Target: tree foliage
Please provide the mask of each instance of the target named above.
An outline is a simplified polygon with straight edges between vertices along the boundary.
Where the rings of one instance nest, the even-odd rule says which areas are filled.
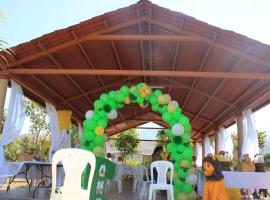
[[[118,134],[113,138],[117,139],[113,142],[113,146],[118,150],[123,157],[127,157],[125,156],[135,154],[139,144],[139,137],[135,129],[131,129],[129,130],[128,130]]]
[[[159,140],[157,143],[160,145],[165,146],[166,146],[167,142],[165,141],[170,139],[169,138],[166,134],[166,133],[165,129],[162,129],[158,130],[156,137],[158,141]]]
[[[261,149],[265,147],[266,145],[266,138],[267,136],[265,131],[259,131],[257,132],[258,136],[259,148],[261,148]]]

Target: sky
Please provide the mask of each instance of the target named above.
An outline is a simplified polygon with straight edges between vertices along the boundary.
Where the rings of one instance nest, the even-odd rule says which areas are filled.
[[[26,0],[0,0],[0,9],[4,17],[0,23],[0,35],[12,46],[25,42],[56,30],[61,29],[102,14],[114,10],[136,3],[136,0],[100,0],[96,1],[84,0]],[[270,5],[270,0],[264,0],[257,1],[253,0],[168,0],[152,0],[152,2],[166,8],[183,13],[210,24],[224,29],[231,30],[249,37],[260,41],[264,43],[270,44],[270,26],[268,26],[270,15],[269,9]]]
[[[0,23],[0,36],[11,46],[26,42],[56,30],[70,26],[107,12],[111,11],[136,3],[136,0],[100,0],[96,1],[84,0],[23,0],[1,0],[0,3],[1,18]],[[267,44],[270,44],[270,26],[268,26],[270,17],[270,0],[264,0],[257,1],[253,0],[193,0],[152,0],[152,3],[180,12],[212,25],[239,33]],[[270,125],[267,115],[270,111],[270,106],[267,107],[255,113],[255,118],[258,130],[265,130],[270,132]],[[139,135],[144,139],[150,139],[155,135],[157,130],[139,129]],[[22,129],[26,132],[27,125]],[[235,130],[235,126],[228,131]],[[154,126],[152,124],[147,126]]]

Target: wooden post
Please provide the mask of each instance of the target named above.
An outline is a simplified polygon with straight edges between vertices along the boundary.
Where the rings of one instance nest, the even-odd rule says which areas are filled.
[[[205,137],[204,135],[202,142],[202,159],[206,156],[205,153]]]
[[[240,161],[241,157],[241,153],[243,140],[243,119],[242,112],[239,112],[238,111],[236,120],[237,124],[237,130],[238,140],[237,138],[238,142],[238,157]]]
[[[2,122],[3,116],[4,107],[6,95],[8,83],[10,81],[6,79],[0,79],[0,123]]]
[[[218,130],[215,130],[215,153],[217,156],[219,149],[219,134]]]

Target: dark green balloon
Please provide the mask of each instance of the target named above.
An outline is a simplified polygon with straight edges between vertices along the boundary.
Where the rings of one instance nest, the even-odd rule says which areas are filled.
[[[182,142],[182,137],[180,136],[177,136],[173,137],[173,142],[177,145],[181,144]]]
[[[112,106],[108,104],[105,104],[103,107],[104,111],[108,113],[110,113],[112,109]]]

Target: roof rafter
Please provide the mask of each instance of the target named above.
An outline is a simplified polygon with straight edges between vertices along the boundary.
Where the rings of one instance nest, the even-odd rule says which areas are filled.
[[[208,57],[213,48],[213,46],[209,45],[207,50],[201,63],[199,67],[198,71],[202,71],[202,70],[206,63]],[[198,79],[196,78],[195,78],[192,83],[191,88],[188,93],[187,97],[185,99],[184,103],[182,107],[184,109],[190,97],[194,87],[195,87],[196,84]],[[212,40],[215,41],[217,38],[218,34],[215,34]]]
[[[85,94],[85,92],[79,85],[70,75],[66,75],[66,76],[68,79],[73,85],[77,89],[81,92],[88,102],[92,102],[91,101],[90,97]],[[53,55],[49,54],[46,55],[49,57],[49,58],[58,68],[63,69],[65,68],[57,61]],[[46,51],[46,49],[43,44],[39,41],[38,40],[38,45],[41,49],[42,51]]]
[[[176,67],[177,57],[178,59],[179,50],[181,42],[179,41],[177,41],[175,52],[174,56],[173,63],[171,71],[175,71]],[[184,27],[185,20],[183,19],[180,24],[180,29],[181,31]],[[171,89],[170,87],[168,93],[171,94]],[[173,78],[170,79],[173,80]]]
[[[218,85],[215,89],[211,94],[211,95],[203,105],[197,114],[193,119],[191,122],[191,125],[196,122],[197,118],[197,116],[201,114],[208,105],[209,103],[212,99],[220,90],[225,83],[226,83],[227,79],[223,79]],[[243,60],[243,56],[247,54],[250,49],[249,46],[245,51],[245,52],[244,55],[241,56],[240,56],[235,64],[234,64],[230,70],[230,72],[234,71],[239,65]]]

